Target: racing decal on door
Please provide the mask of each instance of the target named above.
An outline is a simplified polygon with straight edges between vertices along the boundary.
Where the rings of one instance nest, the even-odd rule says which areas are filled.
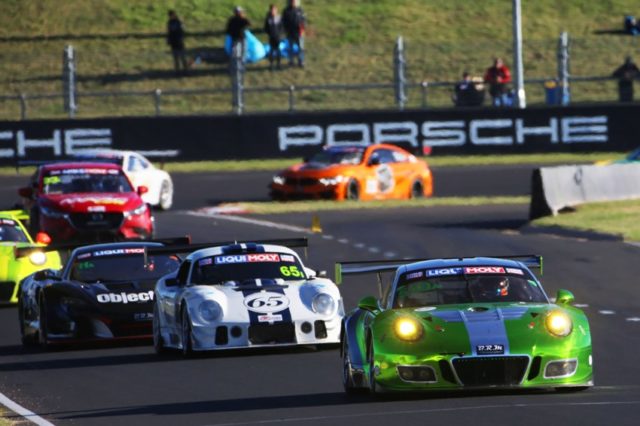
[[[378,167],[376,171],[376,175],[378,183],[378,191],[381,193],[387,193],[392,191],[395,185],[395,181],[392,170],[390,166],[386,164],[383,164]]]

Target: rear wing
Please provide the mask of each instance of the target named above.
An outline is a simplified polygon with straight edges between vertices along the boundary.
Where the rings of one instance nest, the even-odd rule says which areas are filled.
[[[248,244],[269,244],[285,246],[290,248],[303,247],[308,247],[308,238],[293,238],[291,239],[272,239],[262,240],[230,241],[212,242],[170,246],[158,247],[150,247],[146,249],[148,254],[166,254],[189,253],[202,249],[216,247],[234,245],[242,246]]]

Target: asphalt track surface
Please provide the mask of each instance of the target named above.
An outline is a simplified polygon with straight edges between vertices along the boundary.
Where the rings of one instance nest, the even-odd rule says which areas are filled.
[[[573,393],[544,392],[423,394],[388,398],[346,397],[340,384],[341,363],[336,349],[317,350],[311,349],[224,352],[183,360],[179,356],[157,357],[149,345],[78,347],[44,353],[36,349],[25,350],[20,346],[16,308],[0,309],[0,393],[57,425],[272,425],[385,425],[389,424],[558,425],[637,425],[640,412],[640,363],[636,360],[640,342],[640,304],[636,266],[640,248],[614,240],[578,238],[535,232],[525,226],[529,207],[521,205],[462,208],[441,207],[320,213],[323,234],[301,234],[311,224],[311,214],[260,216],[257,223],[238,222],[222,217],[195,217],[186,211],[227,197],[230,192],[243,192],[243,185],[212,174],[206,184],[191,176],[177,179],[178,194],[176,210],[156,215],[159,232],[163,237],[190,233],[199,241],[309,236],[308,266],[331,271],[335,260],[539,253],[545,256],[543,282],[548,293],[553,294],[560,288],[570,288],[589,315],[593,337],[596,387],[583,392]],[[360,278],[347,280],[341,288],[347,309],[352,309],[362,296],[377,293],[375,282]],[[528,186],[521,188],[520,178],[501,178],[510,195],[528,193]],[[448,171],[449,185],[467,188],[467,174]],[[273,223],[302,227],[298,232],[275,228]],[[0,197],[10,183],[4,179],[0,181]],[[473,185],[480,186],[481,177],[495,174],[478,173]],[[444,172],[435,175],[444,190]],[[246,173],[246,186],[257,180]],[[194,178],[190,186],[181,186]]]

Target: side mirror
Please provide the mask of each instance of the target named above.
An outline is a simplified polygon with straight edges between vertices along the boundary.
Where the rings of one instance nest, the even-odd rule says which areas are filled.
[[[179,285],[179,283],[177,279],[175,278],[170,278],[165,280],[165,286],[170,287],[174,287]]]
[[[380,165],[380,158],[378,157],[373,157],[375,158],[370,158],[368,162],[368,166],[375,166]]]
[[[148,193],[149,190],[147,186],[139,186],[137,189],[137,191],[138,195],[142,196],[144,194]]]
[[[373,296],[366,296],[360,300],[358,304],[358,308],[372,312],[378,310],[379,310],[378,302],[376,298]]]
[[[18,193],[21,197],[26,198],[32,198],[33,196],[33,188],[29,187],[23,187],[18,189]]]
[[[328,277],[327,276],[327,271],[323,270],[319,270],[321,271],[316,271],[317,277],[324,278]]]
[[[561,289],[557,291],[556,300],[556,304],[563,304],[567,305],[573,303],[575,298],[572,292],[571,292],[567,290]]]
[[[49,279],[58,279],[58,276],[54,270],[50,269],[45,269],[43,270],[37,271],[34,275],[35,279],[39,281],[41,281]]]

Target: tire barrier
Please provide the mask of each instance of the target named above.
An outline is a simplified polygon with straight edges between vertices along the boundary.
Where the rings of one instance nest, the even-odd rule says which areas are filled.
[[[537,168],[533,173],[530,212],[530,220],[549,215],[555,215],[564,208],[573,207],[584,203],[633,199],[640,199],[640,164],[614,164],[605,166],[591,165],[578,165]]]

